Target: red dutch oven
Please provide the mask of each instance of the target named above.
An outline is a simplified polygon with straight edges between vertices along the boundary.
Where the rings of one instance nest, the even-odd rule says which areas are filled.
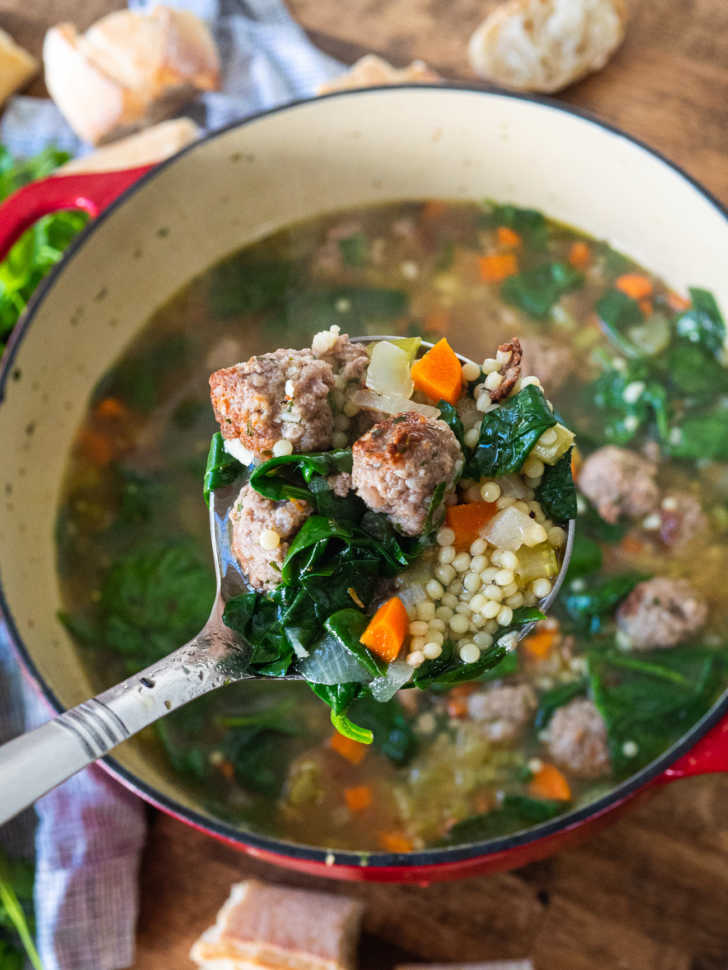
[[[11,339],[0,372],[0,436],[3,458],[0,512],[0,605],[24,670],[58,712],[97,691],[55,614],[61,604],[54,546],[54,522],[66,456],[92,388],[149,317],[194,276],[232,252],[288,224],[332,210],[409,198],[500,199],[539,209],[616,245],[682,290],[692,283],[713,289],[720,304],[728,308],[728,214],[714,198],[679,169],[634,139],[570,108],[544,100],[467,89],[418,86],[348,92],[284,107],[252,118],[207,137],[159,166],[109,173],[53,177],[22,189],[0,208],[0,256],[37,218],[60,209],[83,209],[94,218],[37,293]],[[648,789],[688,776],[728,770],[728,696],[724,695],[707,715],[652,764],[602,797],[557,819],[516,834],[481,843],[402,854],[344,852],[287,843],[234,828],[205,813],[163,765],[152,763],[132,739],[102,763],[113,776],[158,808],[261,859],[316,875],[355,880],[429,882],[512,868],[545,857],[595,831]]]

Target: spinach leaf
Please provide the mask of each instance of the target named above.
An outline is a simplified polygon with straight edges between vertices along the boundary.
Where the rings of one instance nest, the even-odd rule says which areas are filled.
[[[451,686],[479,679],[485,673],[498,665],[504,658],[507,652],[503,646],[494,645],[482,651],[478,660],[473,663],[465,663],[460,660],[449,641],[445,641],[442,654],[435,660],[427,661],[415,670],[412,681],[413,685],[420,689],[428,689],[434,685],[443,686]]]
[[[200,734],[204,727],[204,720],[209,717],[209,706],[203,697],[184,708],[184,712],[174,712],[156,722],[155,728],[167,758],[175,772],[191,777],[198,781],[204,781],[210,771],[210,763],[207,750],[197,742]],[[199,712],[204,712],[202,717]]]
[[[622,778],[646,765],[677,739],[709,709],[720,688],[725,667],[726,654],[699,646],[688,646],[631,655],[612,649],[603,652],[593,651],[588,655],[589,674],[592,696],[605,721],[614,773]],[[633,742],[638,748],[634,757],[625,752],[626,742]]]
[[[336,495],[324,477],[316,476],[307,484],[310,492],[309,502],[312,498],[317,513],[328,518],[354,524],[359,523],[366,510],[366,506],[355,492],[351,491],[345,496]]]
[[[457,845],[483,841],[523,829],[544,822],[561,814],[567,810],[567,804],[561,801],[541,800],[521,795],[507,794],[499,807],[485,813],[472,816],[454,825],[449,831],[447,836],[443,841],[443,845]]]
[[[354,701],[349,710],[353,719],[359,724],[373,732],[373,745],[395,764],[401,766],[407,764],[417,751],[417,741],[412,724],[412,719],[407,716],[399,702],[394,698],[386,702],[379,702],[365,696]]]
[[[466,453],[466,447],[464,441],[464,427],[456,408],[444,400],[440,400],[437,405],[441,418],[450,428],[453,432],[464,453]]]
[[[295,738],[300,738],[300,722],[290,704],[282,704],[275,708],[265,710],[241,717],[227,717],[223,719],[223,726],[229,729],[224,737],[223,751],[227,759],[232,763],[238,783],[244,787],[271,797],[279,796],[297,745]]]
[[[350,653],[358,660],[373,677],[382,676],[386,673],[386,666],[360,642],[360,638],[368,624],[368,618],[360,611],[353,609],[343,609],[328,617],[324,624],[325,629],[335,637],[342,645]]]
[[[545,616],[541,610],[536,607],[519,607],[513,610],[513,617],[508,629],[519,629],[530,623],[539,621],[545,619]]]
[[[686,340],[699,345],[711,354],[716,355],[720,353],[723,347],[726,335],[726,326],[713,294],[703,288],[689,288],[692,306],[677,317],[676,325],[677,333]]]
[[[568,614],[577,626],[595,633],[601,629],[602,619],[613,611],[618,605],[634,588],[637,584],[647,578],[644,574],[630,571],[603,578],[597,575],[592,582],[586,582],[585,588],[575,591],[571,588],[562,598],[564,606]]]
[[[575,579],[594,574],[601,569],[603,557],[600,545],[577,529],[574,539],[571,558],[565,578],[567,585]]]
[[[728,409],[722,401],[707,410],[690,412],[680,420],[674,422],[667,439],[663,444],[664,449],[671,457],[683,459],[724,461],[728,460]]]
[[[515,395],[509,398],[498,408],[484,415],[481,425],[479,441],[465,471],[466,476],[477,479],[501,475],[519,471],[531,450],[543,432],[556,424],[556,419],[548,405],[542,391],[534,385],[528,385]]]
[[[300,263],[282,260],[267,260],[253,259],[246,253],[233,256],[217,265],[212,271],[208,293],[208,297],[213,315],[219,320],[239,315],[282,309],[296,291],[303,277],[303,268]]]
[[[345,683],[333,685],[325,685],[310,683],[308,684],[313,693],[331,707],[333,713],[338,715],[343,714],[362,691],[362,686],[358,683]]]
[[[588,686],[586,679],[579,679],[559,684],[541,694],[539,700],[539,705],[534,718],[534,730],[539,731],[545,728],[556,710],[577,697],[585,694]]]
[[[503,299],[536,317],[541,318],[546,316],[554,304],[562,295],[583,285],[584,275],[566,263],[556,261],[545,263],[532,269],[526,270],[507,278],[501,285],[501,294]]]
[[[12,860],[0,852],[0,926],[9,930],[0,940],[0,958],[9,970],[20,970],[25,964],[23,951],[35,970],[43,970],[32,936],[34,928],[33,911],[33,883],[34,879],[33,866],[22,860]]]
[[[548,517],[557,522],[565,522],[576,517],[577,513],[576,490],[573,479],[571,468],[572,449],[571,448],[552,466],[546,464],[541,482],[536,491],[535,495]]]
[[[227,453],[224,449],[224,441],[222,433],[218,432],[212,435],[203,478],[203,494],[205,502],[209,507],[209,496],[213,490],[230,485],[243,473],[243,467],[239,461]]]
[[[608,522],[600,516],[596,509],[582,494],[579,498],[580,507],[584,510],[579,512],[577,523],[577,536],[585,531],[589,536],[603,543],[613,544],[619,542],[627,532],[629,524],[623,522],[613,523]]]
[[[341,735],[362,744],[371,744],[373,741],[373,734],[371,730],[361,727],[353,722],[343,714],[337,714],[332,708],[330,718],[332,725],[337,731]]]
[[[274,501],[285,499],[299,499],[310,502],[311,494],[307,486],[315,476],[326,476],[340,472],[351,472],[352,464],[352,454],[350,448],[327,452],[294,454],[275,457],[256,467],[249,479],[251,485],[259,494]],[[295,484],[296,480],[303,481],[303,485]]]
[[[348,237],[339,240],[339,247],[344,263],[351,267],[362,267],[367,264],[369,256],[369,245],[367,237],[362,233],[356,233]]]
[[[616,289],[611,289],[598,300],[595,309],[603,330],[616,347],[628,357],[637,358],[642,356],[642,351],[628,338],[627,331],[632,327],[643,323],[644,316],[638,302],[620,290]]]
[[[486,682],[503,678],[515,674],[518,670],[519,656],[517,650],[510,650],[495,666],[481,674],[477,681],[482,682]],[[539,618],[543,618],[543,614],[539,613]]]
[[[269,320],[271,326],[301,332],[311,332],[329,326],[333,320],[345,330],[357,332],[364,331],[370,323],[389,321],[404,316],[408,310],[409,301],[406,293],[400,290],[371,287],[340,286],[328,289],[305,290],[300,288]]]
[[[523,238],[526,245],[533,250],[543,250],[546,246],[548,235],[548,224],[542,213],[535,209],[523,208],[510,204],[500,204],[490,203],[490,207],[483,220],[487,226],[496,226],[503,225],[519,233]]]
[[[661,379],[657,379],[647,365],[641,362],[632,362],[623,368],[608,368],[585,390],[588,402],[584,407],[587,413],[595,407],[600,413],[598,417],[604,438],[616,444],[624,444],[630,441],[652,421],[656,424],[659,436],[663,439],[669,434],[670,413],[666,391]]]
[[[710,400],[718,394],[728,392],[728,369],[723,366],[716,357],[708,352],[700,345],[683,340],[676,340],[666,353],[664,361],[666,379],[676,392],[696,400]]]

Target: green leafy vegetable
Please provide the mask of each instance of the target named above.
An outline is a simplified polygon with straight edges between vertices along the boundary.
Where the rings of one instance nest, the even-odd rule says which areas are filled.
[[[641,362],[630,362],[625,368],[610,367],[584,390],[592,402],[585,405],[585,410],[591,410],[591,404],[598,410],[603,437],[616,444],[626,444],[647,427],[650,421],[655,421],[659,437],[664,439],[669,433],[670,414],[667,395],[662,379],[655,376],[648,366]]]
[[[709,291],[699,288],[689,288],[692,306],[677,317],[676,325],[677,333],[686,340],[699,345],[713,355],[719,354],[724,345],[726,334],[726,329],[724,321],[714,296]]]
[[[709,400],[717,394],[728,392],[728,371],[715,356],[711,354],[698,344],[690,343],[686,340],[676,340],[665,356],[664,363],[666,380],[676,394],[684,395],[696,400]]]
[[[294,740],[300,733],[301,727],[293,705],[288,701],[274,707],[242,716],[229,716],[222,719],[223,726],[228,729],[223,742],[223,754],[232,763],[237,783],[248,789],[273,797],[280,793],[296,746]]]
[[[367,237],[362,233],[356,233],[348,237],[339,240],[339,247],[344,263],[349,266],[358,268],[366,265],[369,257],[369,245]]]
[[[479,679],[485,673],[498,665],[507,654],[503,646],[494,645],[482,651],[478,660],[472,663],[463,663],[455,653],[453,645],[450,641],[445,641],[441,655],[436,660],[428,660],[415,669],[412,682],[418,689],[428,689],[433,686],[451,686]]]
[[[332,707],[330,718],[332,725],[341,735],[363,744],[372,744],[373,740],[373,733],[370,729],[361,727],[354,723],[347,717],[343,714],[337,714]]]
[[[32,936],[33,867],[22,860],[11,860],[0,851],[0,967],[9,970],[21,970],[25,963],[23,951],[35,970],[43,970]]]
[[[465,454],[466,449],[464,441],[464,427],[456,408],[444,400],[440,400],[437,405],[442,420],[450,427]]]
[[[324,624],[325,629],[335,637],[347,651],[358,660],[373,677],[382,676],[386,671],[386,666],[360,642],[360,638],[368,624],[368,619],[361,611],[351,608],[338,611],[327,618]]]
[[[484,415],[481,425],[479,441],[464,473],[469,477],[478,478],[502,475],[519,471],[531,450],[543,432],[556,424],[556,418],[547,403],[542,391],[534,385],[529,385],[508,399],[498,408]]]
[[[539,731],[546,727],[554,713],[558,708],[565,705],[575,698],[584,695],[587,689],[587,682],[583,679],[578,679],[573,681],[562,683],[546,691],[540,695],[538,708],[534,718],[534,730]]]
[[[575,579],[580,578],[596,573],[601,569],[603,557],[600,545],[577,528],[572,549],[572,554],[566,574],[566,583],[568,584]]]
[[[574,591],[572,587],[563,598],[563,604],[569,616],[580,627],[597,633],[601,627],[603,618],[612,612],[618,605],[634,588],[637,584],[647,578],[644,574],[633,572],[626,572],[604,578],[598,577],[591,581],[586,581],[585,588]]]
[[[535,495],[548,517],[557,522],[565,522],[576,517],[577,513],[576,491],[571,470],[571,463],[572,449],[570,448],[553,466],[549,465],[545,466],[541,482],[536,491]]]
[[[546,316],[554,304],[562,295],[583,285],[584,279],[583,275],[568,264],[561,262],[548,262],[532,269],[526,270],[507,278],[501,285],[501,294],[504,300],[515,305],[536,317],[541,318]]]
[[[350,332],[364,332],[369,324],[394,320],[407,314],[409,302],[405,291],[385,288],[341,286],[328,289],[300,289],[292,294],[270,319],[270,325],[288,334],[295,332],[311,333],[330,326],[333,321]]]
[[[666,441],[663,445],[666,452],[674,458],[698,460],[703,459],[718,461],[728,461],[728,408],[723,401],[719,401],[714,407],[700,411],[695,411],[674,422]]]
[[[546,246],[548,235],[548,224],[542,213],[536,209],[523,208],[510,204],[500,204],[490,203],[490,207],[485,216],[486,225],[493,226],[502,225],[514,230],[522,236],[527,247],[533,250],[543,250]]]
[[[227,453],[224,448],[224,440],[221,433],[217,432],[212,436],[204,473],[203,484],[203,493],[205,502],[208,506],[210,494],[213,490],[230,485],[241,475],[243,468],[239,461]]]
[[[246,252],[234,256],[217,265],[210,276],[209,299],[214,316],[220,319],[246,314],[252,314],[281,309],[297,290],[303,279],[304,269],[300,263],[288,261],[265,261],[251,258]]]
[[[627,356],[634,358],[642,356],[642,351],[626,336],[629,329],[644,322],[644,316],[638,302],[620,290],[612,289],[600,298],[596,305],[596,312],[605,333],[618,349]]]
[[[369,697],[363,697],[354,701],[349,711],[354,721],[373,733],[373,745],[395,764],[399,766],[407,764],[417,751],[417,741],[412,724],[412,719],[406,715],[400,703],[394,698],[386,702],[378,702]]]
[[[489,812],[473,816],[455,824],[449,831],[442,844],[459,845],[483,841],[494,838],[547,821],[566,811],[568,805],[561,801],[540,800],[521,795],[507,794],[499,807]]]
[[[588,655],[589,673],[592,696],[605,721],[614,772],[619,778],[632,773],[648,763],[676,740],[708,710],[715,698],[724,675],[726,655],[700,646],[688,646],[631,655],[611,649],[603,652],[593,651]],[[628,741],[636,745],[636,754],[630,757]]]
[[[260,494],[274,501],[285,499],[301,499],[305,501],[311,501],[311,492],[309,486],[314,476],[326,476],[342,472],[351,472],[352,464],[352,454],[350,448],[327,452],[294,454],[272,458],[256,467],[249,479],[251,486]]]

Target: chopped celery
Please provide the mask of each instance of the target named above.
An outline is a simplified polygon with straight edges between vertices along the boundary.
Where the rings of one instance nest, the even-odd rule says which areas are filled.
[[[548,429],[544,434],[548,436],[552,430],[557,436],[553,442],[546,444],[542,443],[543,435],[537,441],[530,453],[538,458],[547,465],[554,465],[558,460],[572,445],[575,437],[574,433],[566,428],[562,425],[557,423],[552,429]]]
[[[524,546],[518,550],[517,555],[519,564],[516,571],[519,579],[523,582],[530,582],[536,579],[544,578],[549,579],[555,576],[558,571],[558,564],[554,549],[545,542],[531,548]]]

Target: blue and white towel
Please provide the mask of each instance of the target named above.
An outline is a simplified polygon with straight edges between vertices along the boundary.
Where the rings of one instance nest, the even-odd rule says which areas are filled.
[[[38,946],[45,970],[119,970],[132,964],[138,903],[137,874],[146,831],[144,805],[98,768],[89,768],[37,802],[36,813],[28,812],[0,830],[0,842],[10,853],[31,856],[35,839],[36,876],[35,897]],[[280,0],[163,0],[169,5],[191,10],[211,24],[222,58],[222,91],[204,95],[185,112],[203,128],[209,131],[271,106],[314,94],[320,84],[342,72],[343,65],[314,48]],[[79,155],[85,150],[51,101],[16,96],[0,121],[0,140],[15,156],[31,156],[50,144]],[[4,628],[0,625],[0,743],[45,721],[52,713],[41,695],[21,676]],[[148,5],[144,0],[130,0],[129,7],[139,10]]]

